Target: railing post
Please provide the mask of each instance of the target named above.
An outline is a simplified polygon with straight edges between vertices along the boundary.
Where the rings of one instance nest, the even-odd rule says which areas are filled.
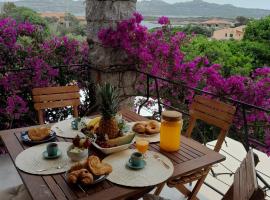
[[[249,151],[249,147],[248,136],[248,128],[246,116],[246,109],[244,104],[242,104],[242,110],[244,125],[244,135],[245,145],[244,145],[247,152]]]
[[[149,75],[145,75],[147,76],[147,97],[145,101],[139,106],[138,110],[138,114],[140,114],[141,108],[145,105],[146,101],[147,103],[150,97],[150,79]]]
[[[157,96],[158,104],[159,115],[161,116],[162,111],[160,99],[159,91],[157,78],[155,78],[155,87]]]

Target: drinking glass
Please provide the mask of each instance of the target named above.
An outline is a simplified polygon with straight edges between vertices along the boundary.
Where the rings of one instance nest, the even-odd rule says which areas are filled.
[[[149,145],[149,141],[144,139],[137,139],[136,142],[136,148],[139,152],[143,154],[145,158],[145,153],[147,152]]]

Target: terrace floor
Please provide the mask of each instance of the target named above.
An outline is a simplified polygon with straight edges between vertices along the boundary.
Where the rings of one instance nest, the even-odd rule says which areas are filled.
[[[226,143],[224,143],[222,149],[220,153],[226,156],[226,160],[213,168],[216,173],[221,172],[234,172],[244,158],[246,154],[245,150],[241,143],[229,138],[226,138]],[[1,190],[2,190],[22,184],[22,182],[11,160],[7,154],[0,156],[0,186]],[[227,175],[221,175],[216,178],[210,173],[206,179],[206,183],[210,184],[223,193],[227,193],[226,192],[233,181],[233,176]],[[257,170],[268,183],[270,183],[270,160],[267,155],[261,152],[254,150],[254,151],[259,157],[260,161],[256,168]],[[217,200],[223,197],[205,185],[203,185],[198,195],[199,199],[204,200]],[[186,198],[175,189],[166,187],[161,191],[161,196],[173,200],[182,200]],[[216,141],[212,141],[207,144],[208,148],[212,148]],[[270,193],[268,190],[266,199],[270,199]],[[196,185],[192,183],[192,186],[186,185],[189,187]],[[261,184],[260,180],[258,184]]]

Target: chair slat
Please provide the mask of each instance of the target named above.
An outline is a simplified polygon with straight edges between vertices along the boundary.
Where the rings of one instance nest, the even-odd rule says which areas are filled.
[[[253,151],[249,151],[246,160],[247,169],[248,180],[246,184],[247,184],[248,191],[248,195],[249,199],[251,198],[255,190],[256,191],[258,189],[258,185],[256,176],[255,165]]]
[[[34,88],[32,91],[33,96],[40,95],[57,94],[66,93],[79,92],[79,87],[77,85],[73,85],[71,86],[64,86],[54,87],[38,88]]]
[[[194,99],[194,101],[200,103],[200,104],[211,105],[212,107],[217,108],[222,111],[225,112],[229,113],[233,115],[234,115],[236,109],[235,107],[220,101],[213,99],[208,98],[203,96],[195,96]]]
[[[228,129],[230,125],[230,123],[228,123],[222,120],[220,120],[217,118],[206,114],[201,112],[197,112],[196,110],[191,110],[190,113],[194,118],[199,119],[205,122],[210,125],[212,125],[218,127],[222,129],[228,130]]]
[[[77,92],[75,93],[71,93],[55,94],[43,95],[33,96],[33,101],[36,102],[46,102],[50,101],[67,100],[78,99],[80,98],[80,94]]]
[[[233,186],[234,184],[233,195],[233,199],[236,200],[236,199],[239,200],[240,196],[239,193],[240,195],[240,189],[241,185],[240,180],[240,172],[239,167],[234,175],[234,181]]]
[[[246,157],[242,162],[240,166],[237,170],[234,176],[234,184],[233,182],[234,189],[234,193],[233,200],[249,200],[254,198],[256,199],[260,199],[260,198],[255,196],[258,194],[259,189],[256,176],[255,165],[254,159],[253,152],[254,151],[250,150],[247,155]],[[235,191],[239,191],[238,193]]]
[[[80,100],[78,99],[74,99],[76,100],[66,100],[50,102],[40,103],[35,103],[34,107],[35,107],[36,110],[51,108],[58,108],[68,106],[79,106],[80,104]]]
[[[262,189],[258,186],[256,174],[255,167],[254,155],[252,149],[250,149],[246,157],[242,162],[240,166],[236,171],[234,177],[234,182],[233,184],[224,196],[225,197],[221,200],[263,200],[265,196],[265,195]]]
[[[246,164],[245,160],[246,160],[245,158],[240,167],[240,181],[241,185],[244,183],[246,183],[247,179]],[[241,186],[240,188],[240,195],[239,193],[240,199],[238,200],[247,200],[247,187],[245,186],[246,187]]]
[[[222,121],[224,121],[228,123],[231,123],[233,118],[233,114],[226,112],[225,112],[218,107],[214,107],[210,104],[213,102],[209,102],[208,104],[204,104],[198,103],[192,104],[191,109],[197,112],[200,112],[210,116],[218,119]]]
[[[76,84],[72,86],[65,86],[53,87],[39,88],[35,88],[32,90],[34,105],[34,107],[37,111],[38,115],[39,123],[42,124],[44,123],[43,112],[44,109],[53,108],[59,108],[68,106],[72,106],[74,111],[73,113],[75,117],[78,117],[78,107],[80,104],[80,99],[79,88]]]

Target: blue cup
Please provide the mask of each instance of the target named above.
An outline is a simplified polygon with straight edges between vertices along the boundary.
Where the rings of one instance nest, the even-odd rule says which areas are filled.
[[[78,130],[79,128],[79,123],[81,122],[81,118],[76,118],[71,122],[71,126],[73,130]]]
[[[53,157],[51,156],[56,156],[58,151],[58,145],[55,143],[51,143],[47,145],[47,150],[48,156]]]
[[[142,165],[143,163],[143,154],[138,152],[134,152],[134,154],[133,152],[129,160],[129,163],[133,166],[137,167]]]

